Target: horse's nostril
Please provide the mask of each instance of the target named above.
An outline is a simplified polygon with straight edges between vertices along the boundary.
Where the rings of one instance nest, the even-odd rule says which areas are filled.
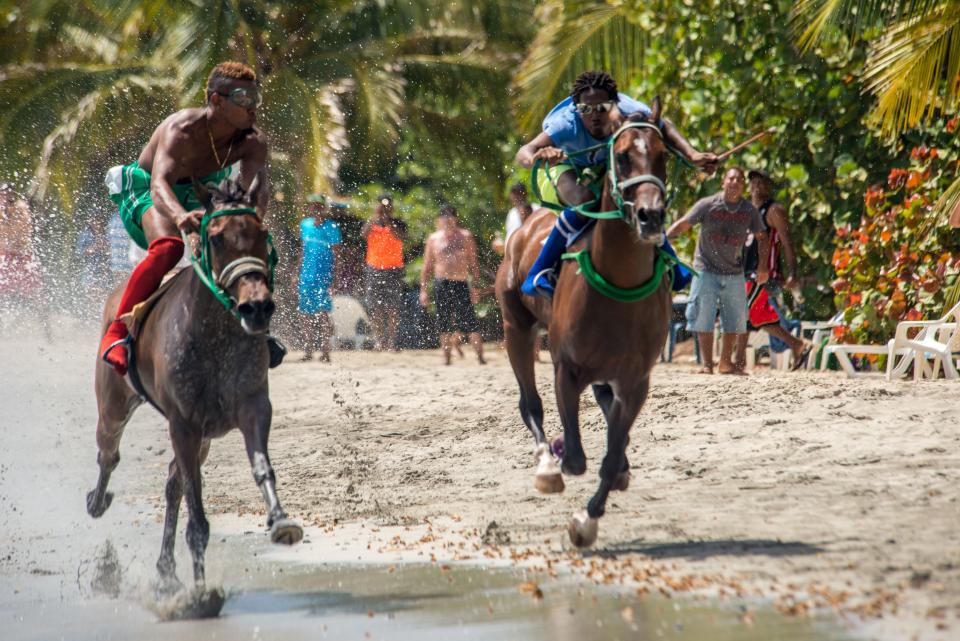
[[[253,304],[249,302],[245,302],[237,306],[237,312],[242,316],[252,316],[255,312],[255,308]]]
[[[275,312],[276,306],[272,299],[266,301],[263,305],[263,313],[268,316],[271,316]]]

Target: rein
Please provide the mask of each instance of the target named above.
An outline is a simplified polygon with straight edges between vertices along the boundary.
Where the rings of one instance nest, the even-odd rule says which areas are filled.
[[[200,257],[190,253],[190,260],[194,270],[201,281],[227,311],[240,321],[240,316],[236,309],[237,302],[227,291],[238,279],[247,274],[254,273],[263,274],[267,280],[269,291],[274,292],[274,273],[278,258],[271,234],[267,234],[268,254],[268,262],[252,256],[243,256],[227,264],[218,274],[213,270],[207,229],[210,221],[221,216],[256,214],[256,209],[249,207],[236,207],[206,213],[201,220],[200,229]],[[185,245],[189,246],[187,234],[181,231]]]

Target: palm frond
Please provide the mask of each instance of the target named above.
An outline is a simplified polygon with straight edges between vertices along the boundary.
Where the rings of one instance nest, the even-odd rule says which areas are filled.
[[[950,3],[942,3],[938,10],[926,16],[896,23],[888,27],[886,31],[871,47],[864,71],[865,89],[878,96],[878,103],[872,114],[884,133],[891,134],[915,126],[939,110],[949,113],[958,102],[960,87],[954,79],[960,75],[960,1],[953,11],[948,11]]]
[[[520,130],[529,134],[535,130],[538,118],[567,93],[567,85],[580,71],[590,68],[602,68],[619,78],[631,78],[643,68],[643,53],[646,47],[646,32],[632,21],[639,17],[635,9],[618,4],[598,4],[594,2],[548,3],[542,9],[548,18],[529,48],[530,53],[520,66],[515,77],[515,110]]]
[[[798,0],[791,12],[790,22],[797,41],[803,51],[809,50],[833,30],[839,31],[852,40],[859,40],[867,30],[892,21],[908,21],[923,17],[944,3],[943,0],[902,0],[898,2],[890,2],[886,0]]]

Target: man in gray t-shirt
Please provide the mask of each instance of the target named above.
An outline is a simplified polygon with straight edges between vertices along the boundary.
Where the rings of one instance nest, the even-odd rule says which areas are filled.
[[[766,282],[768,275],[766,266],[769,249],[765,227],[758,211],[743,195],[746,181],[743,170],[733,166],[724,175],[721,193],[699,200],[684,217],[673,224],[667,233],[669,239],[691,230],[698,223],[701,227],[696,247],[694,266],[700,275],[693,280],[686,316],[689,330],[697,334],[704,365],[700,372],[713,374],[713,327],[719,310],[723,335],[718,370],[721,374],[746,374],[732,363],[732,353],[737,334],[746,333],[746,286],[743,273],[743,247],[748,234],[752,231],[760,244],[760,266],[757,275],[758,285]]]

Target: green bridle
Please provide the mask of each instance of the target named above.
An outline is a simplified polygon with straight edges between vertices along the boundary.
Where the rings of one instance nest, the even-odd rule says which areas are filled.
[[[195,256],[191,251],[190,258],[194,270],[202,282],[227,311],[240,321],[240,316],[237,310],[237,301],[228,293],[228,289],[242,276],[252,273],[264,274],[269,288],[272,294],[274,287],[274,274],[278,258],[271,234],[267,233],[268,261],[251,256],[243,256],[229,263],[217,274],[213,270],[208,232],[208,226],[211,220],[222,216],[235,215],[256,215],[256,210],[251,207],[235,207],[205,213],[200,224],[200,257]],[[189,247],[186,233],[181,231],[185,245]]]
[[[655,124],[647,122],[627,122],[616,131],[607,142],[567,154],[573,156],[585,154],[607,146],[607,176],[610,182],[611,194],[618,209],[606,211],[590,211],[591,207],[601,204],[602,194],[595,186],[590,186],[595,196],[594,200],[581,205],[565,207],[545,202],[539,190],[538,172],[543,163],[539,158],[535,162],[531,173],[532,192],[542,206],[557,211],[570,209],[585,217],[602,220],[619,219],[635,228],[634,218],[627,216],[624,210],[628,204],[633,210],[634,202],[625,200],[623,195],[628,188],[641,184],[653,184],[659,189],[664,199],[665,207],[672,201],[673,193],[668,195],[666,186],[660,178],[652,174],[640,174],[624,180],[618,180],[614,158],[614,145],[621,134],[630,129],[651,129],[663,140],[662,130]],[[596,291],[607,297],[620,302],[636,302],[649,296],[659,289],[665,274],[669,276],[672,288],[673,264],[681,265],[696,274],[694,270],[657,246],[655,254],[653,275],[647,282],[635,288],[626,289],[615,286],[600,275],[593,266],[587,249],[576,252],[564,253],[561,258],[565,260],[575,260],[578,265],[578,271]],[[666,148],[685,164],[691,165],[683,156],[664,141]],[[571,163],[579,181],[583,175],[577,165]],[[558,196],[559,191],[548,170],[547,175]],[[675,171],[680,165],[674,164]],[[677,180],[670,181],[675,185]]]

